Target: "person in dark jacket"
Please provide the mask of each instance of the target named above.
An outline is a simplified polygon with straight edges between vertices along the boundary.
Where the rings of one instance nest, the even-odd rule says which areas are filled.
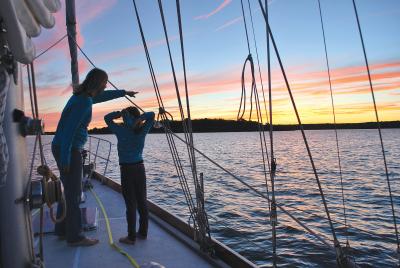
[[[129,107],[121,111],[111,112],[104,117],[106,123],[111,131],[116,135],[118,142],[118,152],[121,176],[121,181],[122,191],[126,206],[126,214],[128,229],[128,236],[120,238],[120,243],[130,244],[134,244],[137,237],[141,239],[146,239],[148,231],[148,213],[147,202],[146,177],[142,154],[145,143],[145,137],[150,130],[154,123],[155,114],[152,112],[147,112],[140,114],[139,110],[135,107]],[[136,207],[139,214],[139,228],[136,234]],[[114,122],[114,119],[122,117],[123,123],[121,124]]]
[[[82,232],[82,223],[81,214],[79,206],[81,192],[82,170],[82,157],[81,153],[88,136],[87,129],[92,117],[92,105],[98,103],[122,97],[126,95],[134,97],[137,92],[121,90],[113,90],[103,91],[106,87],[108,79],[107,73],[101,69],[93,68],[87,75],[85,79],[81,84],[74,86],[73,94],[68,101],[62,112],[52,144],[52,152],[60,172],[60,178],[64,185],[66,204],[66,218],[55,226],[55,233],[62,239],[66,239],[69,246],[90,246],[98,243],[98,240],[85,237]],[[63,209],[59,203],[57,210],[57,215],[58,219],[62,215]]]

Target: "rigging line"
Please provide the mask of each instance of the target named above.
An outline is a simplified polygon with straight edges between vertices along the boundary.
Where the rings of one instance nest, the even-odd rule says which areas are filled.
[[[160,106],[160,107],[164,107],[162,103],[161,95],[160,94],[151,61],[144,35],[141,24],[135,1],[133,1],[136,15],[141,35],[143,44],[145,49],[147,61],[148,61],[150,71],[158,102],[159,102]],[[182,175],[182,173],[184,178],[184,173],[180,170],[179,166],[176,166],[177,171],[181,184],[182,187],[185,194],[185,197],[189,197],[187,199],[187,203],[189,207],[193,212],[193,209],[191,205],[192,203],[192,198],[190,193],[190,191],[188,195],[185,191],[189,189],[187,183],[183,183],[182,180],[183,180]],[[177,159],[177,153],[175,153],[176,149],[173,139],[166,133],[167,139],[175,165],[178,165],[177,161],[180,161],[179,157],[179,155]],[[161,115],[164,117],[166,123],[169,125],[169,124],[165,115]]]
[[[33,90],[33,102],[36,115],[36,119],[39,119],[39,112],[37,96],[37,91],[35,78],[34,63],[33,61],[30,65],[31,69],[32,88]],[[43,150],[43,146],[41,136],[41,131],[38,131],[37,133],[39,141],[39,149],[41,159],[41,163],[43,166],[46,162]]]
[[[270,175],[272,195],[272,202],[275,202],[275,180],[276,164],[276,160],[274,155],[273,130],[273,121],[272,98],[272,81],[271,77],[270,54],[270,46],[269,27],[266,27],[267,51],[267,60],[268,80],[269,102],[269,117],[270,115],[269,126],[270,142],[271,164]],[[268,0],[265,0],[266,20],[268,26],[269,24]]]
[[[29,172],[29,181],[32,181],[33,167],[34,167],[36,152],[38,140],[38,136],[36,134],[35,139],[34,146],[32,154],[31,162]]]
[[[176,93],[183,127],[185,134],[185,139],[190,142],[190,138],[188,136],[188,131],[187,126],[185,121],[185,117],[182,105],[182,103],[180,95],[178,83],[177,81],[175,69],[172,57],[167,31],[165,19],[161,0],[159,0],[158,3],[164,31],[170,62],[171,67],[173,76]],[[180,28],[180,36],[181,48],[181,52],[183,52],[183,43],[181,30],[182,28],[181,23],[179,20]],[[187,146],[189,158],[190,158],[190,162],[193,164],[192,156],[190,151],[190,147],[188,146]],[[197,182],[197,175],[193,170],[193,178],[195,182],[196,184]],[[186,93],[187,95],[187,82],[185,85]],[[181,55],[184,56],[184,54]],[[184,62],[184,57],[183,60]]]
[[[336,147],[338,163],[340,178],[341,189],[343,209],[344,220],[346,240],[347,245],[349,245],[348,233],[347,228],[347,222],[346,207],[344,194],[343,179],[341,161],[340,154],[339,141],[338,137],[336,117],[334,101],[333,94],[331,77],[329,59],[327,49],[326,39],[324,25],[323,21],[321,5],[320,0],[318,0],[318,5],[322,32],[324,47],[326,63],[328,76],[330,93],[332,110],[334,123],[334,129],[336,141]]]
[[[187,204],[192,215],[194,215],[194,206],[193,199],[190,192],[185,175],[182,168],[181,163],[179,156],[176,151],[176,146],[173,137],[166,131],[165,131],[168,142],[172,156],[174,160],[175,167],[177,171],[181,186],[186,198]],[[135,0],[133,0],[134,9],[140,32],[149,68],[158,102],[161,108],[165,109],[164,108],[158,86],[153,67],[151,61],[145,38],[137,8]],[[164,122],[166,123],[168,128],[170,128],[168,119],[164,113],[160,117],[164,118]]]
[[[260,117],[261,119],[261,129],[262,127],[262,119],[261,112],[256,85],[255,81],[254,70],[254,65],[251,54],[249,54],[245,61],[244,65],[243,66],[241,79],[242,89],[240,105],[238,113],[238,120],[242,119],[244,115],[245,111],[246,97],[246,91],[244,79],[244,75],[247,61],[249,62],[251,69],[252,81],[251,90],[250,105],[251,103],[250,114],[250,118],[251,120],[252,108],[252,102],[253,94],[254,92],[254,96],[256,103],[256,109],[258,121],[259,125],[258,124],[260,137],[261,142],[263,163],[264,167],[264,174],[266,175],[265,161],[264,154],[263,141],[261,133],[263,133],[264,134],[260,128]],[[269,196],[269,192],[268,187],[267,180],[266,178],[266,183],[267,195]],[[269,197],[268,199],[268,208],[270,211],[270,206]],[[264,135],[265,148],[267,152],[265,137]],[[267,156],[268,162],[268,168],[269,166],[269,159]],[[243,110],[241,110],[242,108],[242,102],[243,104]]]
[[[270,212],[270,223],[272,226],[272,249],[273,247],[272,253],[272,257],[273,267],[277,267],[277,255],[276,251],[277,245],[276,239],[277,240],[276,228],[277,222],[276,207],[275,200],[271,200],[271,204],[272,203],[270,206],[270,201],[268,199],[268,204]],[[257,112],[257,116],[261,116],[260,105],[258,97],[257,89],[255,87],[255,91],[256,105],[258,110]],[[266,172],[264,174],[266,183],[267,193],[267,194],[269,198],[269,194],[267,180],[267,176]],[[264,163],[264,171],[266,171],[265,169],[265,160]],[[264,138],[264,142],[266,142],[265,139],[265,135]],[[268,157],[268,153],[266,151],[267,155]],[[260,134],[260,138],[261,140],[261,136]],[[263,154],[263,158],[264,160],[264,156]],[[263,127],[263,125],[260,126]]]
[[[384,235],[376,233],[366,230],[359,228],[348,223],[348,227],[357,231],[363,232],[363,233],[378,237],[383,239],[387,239],[393,242],[396,242],[396,239],[393,239]],[[289,207],[291,208],[287,210],[291,213],[296,212],[302,212],[307,213],[312,216],[315,217],[326,220],[328,219],[324,216],[320,215],[295,207]],[[147,156],[156,160],[170,165],[174,165],[174,164],[165,160],[150,155]],[[334,219],[332,219],[333,222],[337,224],[342,224],[341,222]],[[206,158],[208,160],[212,163],[214,164],[213,162]],[[253,195],[256,196],[260,196],[258,195]],[[112,145],[116,146],[115,144]],[[232,174],[227,173],[230,175]],[[212,217],[212,215],[209,216]]]
[[[181,51],[182,57],[182,61],[184,76],[184,82],[186,99],[187,113],[188,120],[187,124],[189,135],[189,142],[191,146],[188,146],[188,149],[190,152],[191,157],[189,157],[192,162],[192,172],[195,179],[197,183],[195,186],[196,189],[198,184],[197,171],[195,151],[192,149],[194,146],[193,132],[190,112],[190,108],[188,88],[187,83],[186,66],[184,49],[182,23],[180,7],[180,1],[176,0],[176,5],[178,17],[178,21],[180,38]],[[204,196],[199,198],[198,191],[196,191],[196,197],[197,201],[202,209],[202,213],[198,216],[201,217],[202,223],[205,227],[209,237],[211,236],[210,229],[208,221],[208,217],[202,204],[200,200],[204,200]],[[204,195],[204,193],[200,193],[200,195]]]
[[[381,234],[379,234],[369,231],[359,228],[348,223],[348,227],[361,232],[378,237],[386,239],[388,239],[393,242],[397,241],[396,240]],[[293,207],[291,207],[288,211],[291,213],[296,212],[294,211],[307,213],[312,216],[326,220],[327,220],[327,218],[321,215],[316,214],[299,208]],[[218,167],[220,168],[228,174],[234,177],[237,175],[233,175],[228,172],[222,168],[212,160],[199,151],[199,153],[209,161],[214,164]],[[170,165],[175,165],[172,163],[153,156],[151,155],[148,156],[154,159]],[[337,221],[334,219],[332,219],[333,222],[337,224],[341,224],[341,222]],[[199,149],[193,148],[197,151]],[[114,143],[113,146],[117,146]]]
[[[313,234],[316,238],[329,247],[331,247],[327,242],[316,234],[296,218],[291,215],[281,206],[277,204],[278,207],[294,220],[311,234]],[[240,178],[239,181],[249,187],[254,191],[255,191],[260,195],[265,198],[268,198],[263,195],[263,194],[252,187],[242,180]],[[139,24],[140,29],[141,27],[141,26],[137,11],[135,0],[133,0],[133,2],[135,9],[136,14]],[[183,142],[186,142],[178,136],[169,129],[165,129],[174,136]],[[217,166],[218,166],[227,172],[231,175],[236,178],[233,174],[225,169],[221,166],[217,164]],[[193,147],[194,149],[202,155],[212,161],[211,159],[210,159],[202,153],[195,148]],[[143,32],[142,29],[141,29],[142,39],[145,43]],[[78,45],[75,40],[74,40],[81,52],[83,52]],[[85,56],[89,61],[93,64],[87,56]],[[146,51],[146,54],[148,54],[147,48]],[[148,47],[146,46],[144,47],[146,48]]]
[[[134,9],[141,37],[146,57],[148,64],[149,69],[152,80],[153,85],[157,99],[159,107],[165,108],[164,107],[163,102],[160,94],[158,84],[155,75],[154,71],[150,57],[147,46],[147,42],[146,42],[143,30],[138,12],[135,0],[133,0]]]
[[[249,0],[247,1],[250,15],[252,30],[253,38],[255,46],[256,55],[258,68],[260,81],[262,90],[264,107],[266,114],[267,123],[269,123],[268,112],[266,105],[266,100],[265,96],[263,79],[262,79],[260,63],[258,49],[255,33],[253,19],[251,6]],[[267,158],[269,173],[270,171],[270,163],[266,140],[264,131],[262,131],[264,143],[265,145]],[[262,120],[261,112],[260,113],[261,119],[261,123],[263,123]],[[258,100],[258,96],[257,94],[257,98]],[[261,107],[260,110],[261,111]]]
[[[271,164],[269,164],[269,171],[271,183],[272,199],[272,204],[270,210],[273,213],[270,213],[270,222],[272,226],[272,234],[273,256],[273,266],[276,267],[277,253],[276,255],[277,241],[277,235],[276,231],[277,219],[276,205],[275,194],[275,182],[274,184],[275,177],[276,165],[274,156],[273,151],[273,145],[272,122],[272,109],[271,86],[270,59],[269,42],[269,29],[270,28],[266,27],[267,31],[266,33],[267,37],[267,48],[268,70],[268,77],[269,93],[270,123],[270,127],[269,132],[270,136]],[[248,0],[248,4],[249,8],[253,35],[256,48],[256,52],[261,83],[265,109],[266,111],[267,121],[268,123],[268,111],[266,107],[266,103],[260,67],[259,60],[258,52],[255,35],[254,26],[251,8],[250,1]],[[266,0],[265,5],[267,17],[266,16],[267,26],[268,24],[268,4]],[[268,160],[269,163],[269,157]]]
[[[350,224],[347,226],[355,230],[359,231],[378,237],[385,239],[388,239],[394,242],[397,240],[395,239],[391,239],[391,238],[380,234],[374,233],[370,231],[359,228]],[[321,219],[328,220],[327,218],[321,215],[316,214],[312,212],[304,210],[300,208],[295,207],[291,207],[289,211],[292,212],[303,212],[308,214],[314,217],[320,218]],[[161,159],[151,155],[148,156],[156,160],[164,163],[170,165],[174,165],[174,164],[168,161],[164,160]],[[337,224],[342,224],[341,222],[334,219],[332,219],[333,222]],[[212,163],[214,162],[206,158],[208,160]],[[227,173],[230,175],[232,174]]]
[[[264,127],[262,123],[262,115],[260,109],[260,105],[258,97],[257,89],[255,89],[256,104],[257,112],[257,118],[259,123],[258,126],[261,146],[261,151],[263,167],[263,171],[267,193],[267,196],[269,196],[269,191],[267,175],[270,171],[270,164],[269,160],[268,153],[267,145],[265,137]],[[265,162],[265,155],[267,156],[268,168],[268,172],[267,174],[267,170]],[[268,201],[268,208],[270,214],[271,208],[269,200]],[[261,119],[261,125],[260,122],[260,117]],[[264,146],[265,148],[265,153],[264,150]]]
[[[252,11],[250,3],[250,1],[249,0],[247,1],[250,15],[252,31],[255,48],[258,67],[259,75],[262,91],[264,103],[264,108],[266,113],[267,123],[269,123],[268,115],[268,111],[266,107],[266,100],[264,90],[263,80],[262,78],[260,64],[258,49],[255,33],[253,20]],[[261,143],[264,142],[266,153],[268,165],[268,170],[269,174],[271,172],[269,156],[268,152],[263,123],[261,109],[259,102],[258,94],[257,89],[255,89],[256,99],[257,99],[256,104],[256,106],[258,102],[258,108],[260,111],[261,125],[262,123],[261,129],[262,127],[262,139],[260,134],[260,137]],[[269,192],[268,187],[267,178],[265,177],[267,192],[268,196],[269,196]],[[263,155],[264,169],[265,175],[266,177],[266,170],[265,166],[264,153]],[[270,204],[268,204],[269,208],[270,210]]]
[[[259,196],[265,199],[266,199],[270,198],[268,197],[246,182],[233,174],[233,173],[226,169],[216,162],[194,147],[192,148],[202,156],[222,170],[231,176],[235,179],[240,182],[246,186]],[[276,206],[281,209],[282,213],[283,212],[287,215],[307,231],[321,242],[333,250],[332,246],[321,237],[309,228],[294,216],[289,213],[283,206],[277,203]],[[171,131],[172,130],[167,129],[168,133],[169,132],[178,139],[183,142],[185,142],[183,139]]]
[[[190,110],[189,96],[187,83],[187,79],[186,64],[184,51],[183,34],[181,19],[180,2],[181,1],[177,0],[176,2],[178,18],[181,46],[182,58],[183,66],[184,78],[184,82],[186,97],[187,112],[188,122],[188,127],[190,135],[190,138],[192,142],[191,144],[193,145],[193,134],[191,117]],[[194,149],[192,155],[195,156],[194,153]]]
[[[372,231],[365,230],[350,224],[348,224],[348,227],[357,231],[362,232],[366,234],[370,235],[391,241],[392,242],[396,242],[396,239],[394,238],[387,237],[386,235],[372,232]],[[299,208],[294,207],[290,207],[289,212],[302,212],[307,213],[311,216],[326,220],[327,220],[327,218],[321,215],[316,214]],[[341,222],[334,219],[332,219],[333,222],[339,225],[343,225],[342,224]]]
[[[348,227],[355,230],[371,235],[385,239],[388,239],[393,242],[396,242],[396,239],[393,239],[384,235],[365,230],[357,227],[350,224],[348,224]],[[307,213],[312,216],[315,217],[326,220],[328,219],[324,216],[320,215],[295,207],[291,207],[288,211],[292,213],[295,212],[302,212]],[[171,165],[173,165],[173,163],[169,162],[153,156],[149,155],[148,157],[150,157],[158,161]],[[332,219],[333,222],[337,224],[342,224],[341,222],[334,219]],[[214,164],[212,160],[205,158],[209,161]],[[227,173],[231,176],[232,174]],[[116,146],[115,144],[112,145]],[[218,164],[217,167],[219,167]]]
[[[244,78],[244,74],[246,66],[246,64],[249,59],[249,58],[251,55],[249,54],[244,63],[242,68],[241,81],[241,90],[242,88],[238,113],[237,116],[237,120],[242,120],[244,116],[246,104],[246,92]],[[241,114],[242,105],[243,103],[243,110]]]
[[[30,96],[33,97],[33,102],[31,99],[31,103],[33,103],[33,108],[35,117],[33,118],[38,119],[39,119],[39,112],[37,99],[37,95],[35,79],[34,65],[34,61],[31,61],[33,62],[29,64],[30,66],[30,71],[31,75],[28,75],[28,78],[32,81],[28,82],[32,89],[32,93],[34,93]],[[44,210],[42,205],[40,208],[40,224],[39,253],[40,259],[43,263],[44,259],[43,238],[43,231],[44,225],[43,227],[44,217]],[[36,134],[36,138],[38,139],[39,145],[39,150],[40,154],[41,164],[42,166],[45,162],[42,143],[41,134],[41,130],[39,130]],[[45,178],[43,175],[42,180],[44,184],[45,182]]]
[[[66,34],[58,40],[49,47],[42,52],[36,56],[35,56],[33,60],[35,60],[41,56],[46,53],[51,49],[58,44],[68,36],[68,34]]]
[[[290,86],[280,56],[270,27],[268,23],[266,23],[269,29],[269,33],[274,49],[276,53],[277,57],[288,91],[298,122],[302,135],[309,157],[315,176],[316,180],[324,207],[326,213],[329,221],[329,223],[336,248],[340,249],[340,244],[337,238],[334,227],[332,223],[327,204],[318,175],[311,153],[311,152],[304,130],[297,108]],[[258,0],[265,20],[266,16],[265,11],[262,5],[261,0]],[[337,253],[338,260],[340,256],[339,257]]]
[[[269,122],[270,122],[269,128],[270,140],[271,163],[270,174],[271,187],[272,197],[272,205],[273,203],[272,209],[273,213],[271,216],[271,221],[273,229],[276,228],[277,220],[276,206],[275,191],[275,186],[276,164],[276,160],[274,155],[273,130],[273,122],[272,99],[272,84],[271,80],[270,51],[270,41],[269,34],[270,30],[268,24],[269,26],[269,21],[268,2],[269,1],[265,0],[265,15],[266,25],[267,59],[268,82],[269,102],[269,114],[270,118]],[[276,240],[276,233],[274,238]],[[258,3],[262,6],[261,2]],[[272,232],[276,232],[274,229]]]
[[[274,174],[276,170],[275,158],[274,157],[273,136],[273,132],[272,101],[272,85],[271,76],[270,55],[270,48],[269,31],[269,27],[266,27],[267,51],[267,62],[268,80],[269,102],[269,114],[270,118],[269,123],[270,129],[269,127],[270,139],[270,146],[271,160],[272,170]],[[265,0],[265,10],[266,16],[265,18],[266,20],[268,26],[269,24],[268,0]],[[272,187],[273,185],[273,181],[274,181],[271,173],[270,172]]]
[[[250,55],[251,53],[249,41],[247,26],[245,15],[243,3],[243,0],[241,0],[241,7],[243,18],[245,30],[246,36],[247,45],[249,54]]]
[[[393,219],[395,231],[397,243],[397,252],[399,255],[399,266],[400,264],[400,243],[395,212],[393,199],[392,195],[390,179],[389,177],[387,164],[381,129],[380,124],[375,97],[369,65],[366,52],[364,41],[362,33],[358,14],[356,5],[355,0],[353,0],[353,5],[357,21],[360,38],[362,45],[365,62],[367,70],[368,78],[374,107],[375,115],[377,123],[380,141],[383,158],[387,182],[388,186],[389,194],[391,205]]]
[[[31,188],[33,169],[34,164],[36,156],[36,152],[38,140],[38,135],[35,135],[35,141],[33,150],[29,175],[29,179],[27,187],[27,188],[25,193],[27,197],[30,194]],[[28,81],[28,86],[29,91],[31,108],[32,116],[34,118],[36,118],[36,112],[34,108],[33,99],[32,87],[30,70],[29,65],[26,65],[27,69]],[[39,241],[40,242],[39,247],[39,257],[42,262],[44,260],[43,249],[43,235],[41,231],[41,235]],[[40,224],[42,225],[43,220],[44,219],[40,218]],[[28,221],[30,222],[32,217],[28,217]],[[34,250],[32,246],[32,251],[34,252]],[[41,214],[39,215],[43,215],[41,210]],[[44,230],[41,228],[40,226],[40,230]],[[31,226],[31,224],[28,225]]]
[[[167,133],[166,134],[166,135],[168,143],[174,163],[175,168],[178,174],[178,177],[187,202],[187,204],[191,213],[192,214],[194,210],[194,205],[192,197],[190,191],[184,172],[183,167],[180,163],[181,163],[177,149],[174,142],[173,137]],[[170,122],[166,121],[167,125],[168,124]]]
[[[190,144],[194,147],[194,143],[193,134],[192,124],[190,110],[189,94],[188,91],[187,80],[186,65],[184,49],[183,37],[183,33],[181,20],[180,1],[176,0],[176,4],[178,17],[178,21],[180,38],[181,49],[183,66],[184,84],[186,97],[187,115],[188,123],[187,125],[189,133]],[[197,177],[197,170],[195,154],[194,150],[190,146],[191,150],[193,165],[193,169]]]
[[[269,197],[269,193],[267,176],[270,172],[270,164],[267,145],[264,128],[260,103],[258,93],[256,86],[255,85],[254,90],[255,100],[257,116],[258,124],[258,129],[260,140],[262,154],[263,166],[263,170],[265,182],[266,184],[267,194]],[[268,173],[265,163],[265,155],[266,155],[268,166]],[[270,205],[268,201],[268,206],[270,210]],[[264,154],[264,150],[265,148],[265,152]]]
[[[175,87],[179,106],[179,109],[185,134],[185,138],[188,143],[188,139],[189,141],[188,133],[183,110],[180,96],[179,89],[176,77],[176,74],[172,58],[168,36],[166,26],[164,14],[161,1],[158,1],[160,14],[161,16],[165,37],[168,49],[169,56],[174,82]],[[197,173],[195,171],[192,165],[192,173],[195,186],[198,185]],[[187,148],[190,161],[190,162],[193,166],[193,161],[191,153],[190,148],[188,145]],[[197,202],[199,201],[198,194],[197,190],[195,193]],[[183,170],[182,171],[182,176],[185,177]],[[202,224],[199,220],[197,224]],[[193,207],[194,205],[194,201],[190,201],[193,202]],[[193,215],[198,214],[196,213],[192,214]],[[195,220],[193,224],[196,224]],[[195,212],[195,210],[192,211]],[[181,41],[182,43],[182,38]],[[177,155],[178,157],[178,152]]]
[[[263,95],[264,104],[264,108],[266,112],[266,115],[267,123],[269,123],[268,112],[266,105],[266,101],[264,89],[264,85],[262,77],[260,63],[258,49],[257,42],[256,40],[254,26],[252,12],[250,2],[250,0],[247,0],[248,4],[251,22],[253,38],[255,46],[256,55],[258,68],[260,81]]]
[[[67,34],[75,44],[83,55],[89,62],[94,68],[98,68],[97,67],[93,62],[87,55],[79,45],[72,35],[71,36],[68,32]],[[144,111],[127,96],[125,95],[124,97],[133,105],[143,112]],[[108,80],[108,83],[113,86],[114,89],[118,90],[118,89],[112,82]]]
[[[149,69],[153,85],[158,103],[159,107],[165,108],[164,107],[159,90],[157,81],[155,77],[154,71],[149,54],[148,50],[147,45],[139,16],[136,6],[135,0],[134,2],[133,0],[135,12],[142,40],[142,41],[144,48],[147,62],[148,62]]]
[[[179,88],[176,76],[176,74],[171,52],[166,25],[163,9],[161,0],[158,0],[158,2],[160,14],[162,21],[163,28],[166,41],[168,52],[171,68],[174,81],[174,84],[176,92],[179,108],[180,113],[184,129],[186,129],[186,125],[184,122],[184,118],[185,118],[180,95]]]
[[[175,89],[178,101],[180,113],[186,141],[190,143],[191,141],[188,132],[181,100],[174,64],[172,57],[171,50],[167,30],[164,13],[161,0],[159,0],[158,3],[160,13],[166,42],[173,76],[174,80]],[[192,170],[193,180],[196,188],[198,184],[197,172],[195,171],[194,160],[191,154],[194,150],[190,150],[190,146],[188,144],[187,148],[190,161],[192,166]],[[197,219],[199,225],[204,226],[209,229],[208,224],[202,216],[197,213],[195,213],[198,218]],[[195,191],[197,205],[199,205],[200,200],[198,191]],[[183,46],[182,33],[182,26],[180,23],[180,41]],[[183,48],[181,45],[181,50],[181,52]],[[186,94],[187,92],[187,86],[186,88]],[[176,11],[179,12],[179,9]],[[184,175],[183,169],[182,172]],[[184,56],[184,54],[181,55]]]
[[[156,96],[159,104],[159,107],[164,107],[162,103],[162,101],[158,86],[154,72],[148,50],[146,41],[144,35],[140,19],[137,9],[136,4],[137,3],[133,0],[134,7],[137,20],[142,40],[145,51],[146,57],[149,67],[150,73],[155,91]],[[174,155],[171,148],[171,142],[170,138],[166,132],[167,139],[170,147],[171,151],[175,164],[176,158],[175,160]],[[160,116],[166,120],[166,116],[163,114]],[[167,120],[166,122],[168,124],[169,124]]]
[[[223,170],[228,174],[235,178],[236,179],[237,177],[217,164],[214,161],[207,157],[202,153],[195,148],[193,149],[197,151],[200,153],[200,154],[212,163]],[[318,217],[322,219],[326,219],[326,218],[320,215],[307,212],[307,211],[297,208],[293,207],[295,208],[290,208],[292,209],[287,211],[291,213],[294,211],[306,212],[313,216],[314,216]],[[364,230],[351,225],[348,225],[352,228],[359,231],[365,232],[365,233],[380,237],[384,237],[382,235],[376,234],[375,233]],[[170,165],[175,165],[172,163],[153,156],[150,155],[148,156],[154,159]],[[262,194],[256,193],[257,195],[262,197],[265,198]],[[215,220],[215,217],[211,215],[209,215],[210,218],[214,218]],[[326,245],[331,248],[332,247],[328,244],[323,243]],[[248,187],[249,189],[253,190],[255,190],[250,187]],[[333,220],[334,222],[339,223],[341,222],[335,222],[337,221]],[[116,146],[115,144],[112,145]]]
[[[32,86],[31,81],[31,77],[29,65],[26,65],[27,69],[29,92],[30,98],[31,110],[32,116],[33,118],[37,118],[35,109],[34,108],[33,99]]]

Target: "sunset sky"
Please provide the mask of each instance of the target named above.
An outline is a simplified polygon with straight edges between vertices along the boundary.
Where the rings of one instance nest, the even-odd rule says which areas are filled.
[[[192,118],[214,118],[235,119],[239,108],[241,89],[241,70],[248,53],[240,0],[181,0],[186,61]],[[270,23],[303,123],[333,123],[331,103],[322,34],[317,0],[269,0]],[[109,80],[122,89],[133,90],[141,92],[132,100],[145,110],[156,112],[158,107],[135,16],[132,1],[104,0],[76,1],[78,28],[78,41],[85,52],[97,66],[109,72]],[[336,113],[338,123],[375,121],[373,106],[352,0],[321,0]],[[357,0],[357,6],[372,76],[380,121],[400,120],[400,2],[396,0]],[[46,124],[46,131],[54,131],[63,107],[71,94],[68,45],[66,39],[35,61],[40,113]],[[157,1],[136,0],[150,51],[151,58],[166,110],[176,115],[178,105]],[[293,124],[297,121],[274,53],[271,49],[272,60],[273,114],[275,124]],[[183,77],[175,1],[170,0],[163,3],[176,72],[182,85]],[[267,95],[266,48],[265,24],[257,0],[250,1],[265,93]],[[56,16],[56,28],[43,31],[40,37],[34,39],[38,54],[66,34],[65,21],[65,7]],[[106,126],[103,120],[104,114],[128,106],[129,102],[124,98],[93,106],[93,118],[90,128]],[[251,27],[247,0],[244,0],[252,53],[258,71],[257,59]],[[79,54],[81,82],[92,66]],[[29,102],[27,91],[25,105],[29,111]],[[260,80],[257,79],[259,93],[262,97]],[[181,96],[184,97],[184,87],[180,86]]]

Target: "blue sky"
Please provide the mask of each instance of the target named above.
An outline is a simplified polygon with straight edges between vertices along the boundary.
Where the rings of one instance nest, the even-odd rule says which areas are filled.
[[[193,118],[216,118],[235,119],[239,107],[241,88],[240,82],[241,68],[248,53],[240,0],[204,0],[200,1],[184,0],[181,4],[190,98]],[[302,118],[304,123],[332,122],[329,89],[321,27],[317,0],[271,0],[269,4],[270,24]],[[76,2],[79,36],[79,42],[85,51],[98,67],[105,69],[110,75],[110,80],[120,88],[136,90],[140,92],[135,100],[143,109],[157,111],[157,104],[134,13],[132,1],[102,0],[88,0]],[[371,98],[352,0],[321,0],[329,60],[331,65],[334,97],[338,122],[357,122],[374,121]],[[396,0],[358,0],[356,2],[372,75],[381,120],[400,120],[400,36],[398,32],[400,24],[400,2]],[[71,93],[67,43],[65,39],[48,53],[38,59],[36,65],[42,113],[50,130],[54,129],[60,113]],[[178,108],[157,1],[137,0],[138,7],[156,74],[167,109],[174,113]],[[274,119],[275,123],[295,123],[295,118],[274,53],[272,52],[272,72]],[[174,61],[179,81],[183,81],[175,1],[163,1],[164,8]],[[266,46],[265,23],[256,0],[250,1],[263,80],[266,89]],[[65,17],[63,9],[56,16],[57,24],[54,29],[44,30],[42,35],[34,40],[39,53],[65,34]],[[102,118],[105,113],[130,105],[122,99],[95,106],[92,126],[104,126]],[[247,0],[243,0],[253,58],[257,63]],[[90,64],[79,54],[81,81],[90,68]],[[257,88],[261,90],[260,80]]]

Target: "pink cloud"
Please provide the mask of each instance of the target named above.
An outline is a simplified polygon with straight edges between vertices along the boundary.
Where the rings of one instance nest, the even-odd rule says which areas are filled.
[[[114,50],[108,53],[103,52],[100,56],[96,57],[96,62],[101,62],[113,60],[117,58],[129,56],[131,56],[138,53],[144,53],[144,50],[142,45],[137,45],[129,47],[118,50]],[[161,38],[163,39],[153,40],[147,43],[147,47],[150,49],[160,46],[165,45],[166,43],[165,38]],[[178,35],[173,36],[169,37],[169,41],[172,42],[178,39]]]
[[[194,18],[195,20],[206,19],[207,19],[212,16],[216,14],[222,10],[232,2],[232,0],[224,0],[217,8],[210,12],[210,13],[198,16]]]
[[[209,107],[207,103],[199,106],[193,106],[193,118],[201,118],[205,116],[215,115],[213,117],[234,118],[237,112],[237,106],[241,91],[240,80],[241,66],[238,65],[217,73],[189,74],[188,85],[191,103],[204,97],[210,98],[217,96],[224,99],[225,106],[230,108],[218,107]],[[296,99],[302,110],[302,115],[307,119],[311,110],[314,117],[317,112],[321,112],[321,116],[328,116],[331,112],[329,103],[323,104],[329,97],[329,87],[326,72],[306,72],[302,73],[298,70],[304,70],[303,66],[292,66],[288,73],[289,81]],[[384,62],[386,63],[371,64],[371,70],[374,88],[375,92],[384,93],[385,98],[379,97],[378,104],[380,112],[388,114],[398,111],[398,105],[394,105],[396,98],[387,99],[387,96],[397,96],[400,88],[400,62]],[[363,65],[333,69],[334,76],[332,80],[335,99],[339,99],[355,97],[362,95],[370,95],[370,90]],[[288,116],[292,114],[292,110],[285,85],[281,79],[273,79],[273,95],[275,108],[279,116]],[[177,105],[174,83],[169,73],[157,75],[161,94],[164,103],[172,113],[176,109]],[[132,100],[146,110],[156,111],[157,103],[152,85],[147,80],[146,85],[140,88],[140,95]],[[122,99],[117,102],[112,102],[93,108],[93,120],[91,127],[103,125],[103,115],[108,112],[131,104]],[[40,89],[40,97],[50,101],[51,96],[59,96],[60,92],[64,95],[71,90],[68,85],[58,85]],[[360,113],[367,113],[371,107],[372,103],[354,103],[354,109],[347,109],[348,104],[337,102],[338,114],[353,114],[358,109]],[[312,108],[303,105],[311,100],[322,100]],[[184,87],[182,81],[178,81],[182,100],[184,99]],[[115,76],[131,69],[127,69],[115,72]],[[280,70],[273,70],[274,77],[279,74]],[[383,120],[388,120],[392,117],[382,117]],[[318,120],[326,120],[320,116]],[[355,116],[352,120],[357,121]]]
[[[78,1],[76,6],[77,14],[77,24],[76,26],[77,30],[77,34],[76,41],[79,45],[79,46],[83,47],[84,43],[84,39],[81,33],[80,28],[91,22],[105,12],[112,8],[117,2],[117,0],[86,0],[84,1]],[[46,49],[52,45],[66,34],[65,9],[64,5],[61,10],[54,14],[56,20],[56,24],[54,28],[47,32],[45,37],[43,36],[35,42],[38,54]],[[56,46],[52,50],[62,51],[65,56],[69,59],[69,54],[68,45],[67,41],[63,41]],[[83,73],[87,67],[87,63],[80,62],[79,64],[83,69]]]
[[[112,8],[117,2],[117,0],[86,0],[84,1],[79,1],[78,0],[76,9],[77,11],[77,17],[82,24],[83,25],[84,25],[90,22],[98,17],[98,16]]]
[[[215,31],[220,31],[239,22],[242,21],[243,17],[241,16],[239,17],[238,17],[227,22],[221,26],[216,29]]]
[[[127,68],[115,71],[110,72],[107,74],[111,77],[120,76],[124,76],[128,74],[132,74],[130,73],[140,70],[139,68],[135,67],[131,67]]]

